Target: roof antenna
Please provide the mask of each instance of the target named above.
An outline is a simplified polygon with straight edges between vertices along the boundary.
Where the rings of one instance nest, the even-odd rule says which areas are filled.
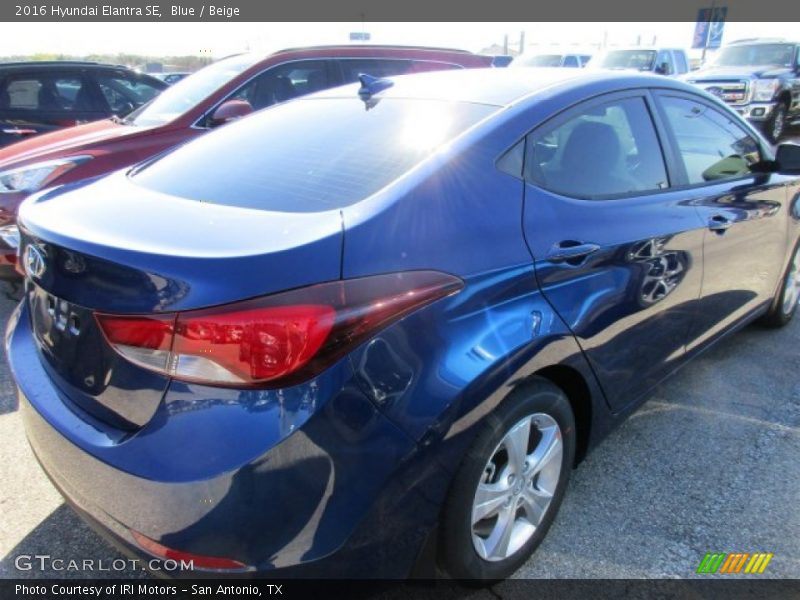
[[[358,91],[359,98],[366,102],[374,95],[393,86],[395,84],[391,79],[375,77],[364,73],[357,75],[361,85]]]

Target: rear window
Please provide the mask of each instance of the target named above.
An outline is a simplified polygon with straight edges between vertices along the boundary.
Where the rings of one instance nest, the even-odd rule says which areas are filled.
[[[59,112],[97,110],[93,98],[82,77],[76,74],[62,74],[44,72],[40,74],[20,75],[9,77],[0,89],[0,108],[6,109],[52,111]]]
[[[216,130],[176,150],[133,175],[136,183],[160,192],[199,201],[240,207],[287,212],[315,212],[343,207],[359,201],[389,184],[467,128],[499,108],[489,105],[429,100],[382,99],[369,108],[360,99],[300,99],[271,108]]]

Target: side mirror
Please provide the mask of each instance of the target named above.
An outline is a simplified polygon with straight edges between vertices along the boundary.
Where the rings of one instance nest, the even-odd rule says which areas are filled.
[[[800,145],[791,143],[783,143],[778,145],[776,155],[777,170],[781,173],[792,174],[800,174]]]
[[[228,100],[219,105],[210,117],[210,125],[215,127],[247,115],[253,112],[253,108],[251,104],[244,100]]]
[[[655,70],[657,74],[667,75],[671,74],[671,70],[669,65],[668,62],[663,62],[658,65],[657,66]]]
[[[126,101],[122,101],[115,107],[113,111],[115,115],[119,117],[124,116],[132,112],[136,107],[132,102]]]

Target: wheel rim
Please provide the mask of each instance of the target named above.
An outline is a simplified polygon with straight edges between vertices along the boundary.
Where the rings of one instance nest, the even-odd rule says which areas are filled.
[[[778,106],[775,110],[775,116],[772,131],[772,137],[776,142],[783,133],[785,118],[785,111],[782,106]]]
[[[473,545],[479,556],[488,561],[500,561],[512,556],[532,537],[545,515],[551,503],[561,474],[563,446],[561,431],[556,421],[547,414],[537,413],[522,419],[513,426],[495,449],[487,463],[478,483],[473,502],[471,523]]]
[[[789,266],[789,270],[786,277],[783,296],[783,313],[789,316],[800,300],[800,249],[798,249],[794,256],[792,261]]]

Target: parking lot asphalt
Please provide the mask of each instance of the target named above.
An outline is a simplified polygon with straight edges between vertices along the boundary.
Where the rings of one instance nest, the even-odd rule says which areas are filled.
[[[775,578],[800,578],[800,380],[800,318],[787,328],[774,331],[751,326],[722,341],[655,390],[649,400],[609,437],[574,471],[565,502],[545,542],[516,576],[523,578],[692,578],[705,552],[771,552],[775,554],[764,575]],[[0,577],[147,577],[141,570],[95,571],[17,570],[14,562],[19,555],[45,555],[66,560],[102,559],[107,564],[120,556],[67,507],[38,466],[28,446],[17,409],[14,386],[4,356],[0,366],[0,515]],[[0,293],[0,320],[5,324],[14,305],[13,295],[5,282]]]

